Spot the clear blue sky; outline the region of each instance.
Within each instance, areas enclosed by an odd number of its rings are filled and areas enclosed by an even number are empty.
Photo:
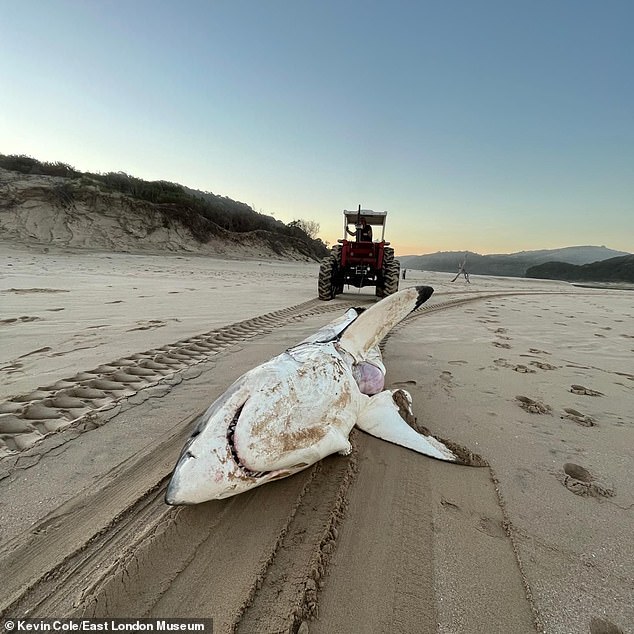
[[[146,179],[166,179],[241,200],[284,221],[301,218],[319,221],[323,238],[332,242],[341,236],[341,209],[362,206],[389,211],[388,233],[399,254],[465,249],[489,253],[593,243],[634,252],[634,0],[444,0],[428,1],[265,0],[165,1],[155,0],[0,0],[0,153],[24,153],[43,160],[62,160],[82,170],[127,172]]]

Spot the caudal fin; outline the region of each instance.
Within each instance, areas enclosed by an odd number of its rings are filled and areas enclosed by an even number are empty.
[[[433,287],[425,286],[418,286],[402,290],[381,300],[358,316],[345,331],[340,338],[340,345],[358,361],[365,358],[369,350],[375,347],[395,325],[430,298],[434,291]]]

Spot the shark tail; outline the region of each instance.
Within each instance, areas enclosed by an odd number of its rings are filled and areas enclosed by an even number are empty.
[[[365,359],[369,351],[376,346],[395,325],[430,298],[434,291],[433,287],[425,286],[418,286],[405,289],[387,297],[378,302],[362,313],[353,321],[343,333],[339,341],[340,345],[358,361]]]

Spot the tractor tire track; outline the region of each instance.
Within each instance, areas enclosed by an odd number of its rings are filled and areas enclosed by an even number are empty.
[[[103,364],[92,370],[79,372],[73,376],[0,403],[0,458],[14,456],[38,443],[46,436],[72,428],[87,431],[93,428],[90,424],[90,417],[98,412],[110,409],[123,399],[127,399],[140,391],[157,385],[200,363],[205,362],[234,345],[246,342],[309,316],[347,309],[351,304],[341,302],[325,303],[315,299],[277,311],[239,322],[148,351],[137,353]],[[89,423],[80,427],[81,421]]]
[[[189,421],[163,441],[121,468],[115,477],[104,475],[105,484],[93,494],[80,494],[55,512],[0,548],[0,567],[4,570],[0,614],[5,617],[36,616],[213,616],[217,632],[296,632],[318,613],[319,596],[329,559],[337,547],[340,521],[344,526],[349,488],[354,487],[359,457],[354,431],[352,456],[332,456],[295,476],[232,498],[191,507],[167,508],[162,497],[172,467],[191,425]],[[309,316],[347,309],[352,303],[313,301],[240,323],[239,335],[231,325],[204,336],[231,345]],[[483,294],[424,305],[398,327],[427,314],[486,299],[534,293],[513,292]],[[162,353],[175,361],[185,348],[196,354],[182,354],[189,366],[216,354],[217,350],[191,351],[192,340],[198,346],[202,335],[176,344]],[[109,373],[137,367],[156,351],[126,358],[133,364],[108,364]],[[79,373],[74,385],[94,380],[92,373]],[[52,397],[47,394],[38,396],[41,402]]]

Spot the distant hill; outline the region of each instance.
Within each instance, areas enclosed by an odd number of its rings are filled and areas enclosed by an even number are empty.
[[[399,257],[401,267],[422,270],[449,272],[457,272],[459,265],[466,256],[466,268],[469,273],[474,274],[519,277],[524,277],[529,268],[551,261],[557,261],[569,264],[580,265],[621,256],[630,255],[625,252],[613,250],[602,246],[574,246],[557,249],[547,250],[525,251],[508,254],[499,254],[483,255],[471,252],[441,252],[425,255]]]
[[[0,238],[18,242],[107,250],[171,252],[184,251],[231,257],[271,257],[280,259],[319,260],[329,252],[321,240],[311,238],[302,228],[302,221],[286,224],[272,217],[257,213],[247,204],[208,192],[193,190],[176,183],[164,181],[145,181],[122,172],[101,174],[83,173],[64,163],[41,162],[31,157],[0,154]]]
[[[526,272],[526,277],[544,279],[552,279],[576,282],[625,282],[634,283],[634,255],[627,255],[583,265],[575,265],[563,262],[550,262],[529,268]]]

